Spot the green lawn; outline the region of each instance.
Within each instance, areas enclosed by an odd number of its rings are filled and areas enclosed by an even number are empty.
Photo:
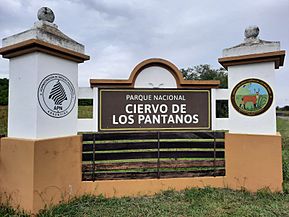
[[[119,217],[137,216],[150,217],[181,217],[185,216],[210,217],[229,216],[227,217],[238,216],[242,217],[269,216],[289,216],[289,194],[271,193],[264,190],[254,194],[243,191],[234,191],[226,189],[220,189],[206,188],[204,189],[190,189],[179,192],[173,191],[166,191],[150,197],[120,198],[107,199],[101,196],[85,196],[71,200],[69,203],[64,203],[49,209],[40,212],[39,217],[53,217],[57,216],[68,217],[76,217],[91,216],[108,217],[112,216]],[[16,213],[14,210],[0,209],[0,216],[24,216],[23,213]]]
[[[7,135],[7,130],[8,114],[8,107],[6,106],[0,106],[0,136],[3,135]]]
[[[282,153],[283,161],[283,178],[285,182],[284,185],[289,188],[289,120],[281,119],[282,118],[277,118],[277,128],[280,133],[281,133],[282,137],[282,143],[283,149]]]
[[[285,148],[289,149],[289,119],[285,120],[287,119],[277,118],[277,131],[281,133],[282,137],[282,142],[283,148]]]
[[[78,113],[78,118],[85,118],[83,119],[93,118],[93,107],[91,106],[79,106]]]
[[[289,120],[277,118],[277,129],[282,134],[283,152],[284,193],[271,193],[265,190],[265,189],[255,194],[244,191],[236,191],[225,189],[215,189],[211,188],[199,189],[189,189],[180,192],[172,191],[167,191],[151,196],[146,196],[131,198],[118,198],[107,199],[101,196],[91,196],[87,195],[82,197],[73,199],[69,202],[63,203],[57,206],[48,208],[42,211],[38,216],[43,217],[66,216],[68,217],[73,216],[95,216],[106,217],[115,216],[119,217],[124,216],[165,216],[199,216],[213,217],[224,216],[238,216],[242,217],[249,216],[289,216]],[[28,216],[28,215],[10,208],[6,205],[0,205],[0,216]],[[3,111],[0,106],[0,116]]]

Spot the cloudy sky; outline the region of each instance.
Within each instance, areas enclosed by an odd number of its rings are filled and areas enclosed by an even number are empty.
[[[147,58],[158,57],[166,59],[172,62],[180,68],[185,68],[200,64],[208,64],[216,68],[220,67],[217,59],[221,57],[222,49],[236,45],[243,41],[245,28],[250,25],[258,25],[260,29],[260,38],[266,40],[281,41],[281,49],[289,51],[289,0],[244,0],[240,1],[224,0],[200,0],[101,0],[0,0],[0,39],[29,29],[37,19],[36,15],[39,8],[43,6],[51,7],[56,16],[55,22],[65,34],[86,46],[86,53],[91,56],[91,60],[80,65],[79,70],[80,86],[89,86],[88,78],[127,78],[135,65]],[[277,71],[277,105],[289,104],[289,61],[287,57],[283,68]],[[0,59],[0,77],[8,77],[8,60]]]

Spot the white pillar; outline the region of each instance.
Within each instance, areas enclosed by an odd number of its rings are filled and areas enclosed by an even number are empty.
[[[255,26],[249,27],[245,30],[245,41],[239,45],[229,48],[223,50],[223,57],[218,60],[228,71],[228,90],[231,97],[229,105],[229,131],[232,133],[259,134],[269,134],[273,135],[276,134],[275,89],[275,70],[282,66],[284,61],[285,51],[280,51],[280,42],[273,42],[261,40],[258,38],[259,28]],[[249,111],[252,108],[255,96],[259,94],[259,89],[251,88],[250,92],[241,97],[238,105],[233,106],[232,92],[237,89],[238,85],[242,81],[248,79],[253,79],[251,84],[254,84],[254,81],[257,80],[270,87],[272,91],[273,100],[271,105],[263,110],[261,114],[254,114]],[[238,106],[240,107],[243,112],[238,111]],[[245,84],[243,88],[247,88]],[[255,107],[255,110],[260,108]]]
[[[40,20],[36,22],[32,28],[27,31],[8,37],[3,39],[0,51],[4,58],[10,59],[9,84],[9,103],[8,126],[8,137],[24,138],[31,139],[47,138],[77,135],[77,110],[78,88],[78,64],[90,58],[84,54],[84,46],[80,44],[63,34],[55,24],[51,23],[53,14],[39,16]]]

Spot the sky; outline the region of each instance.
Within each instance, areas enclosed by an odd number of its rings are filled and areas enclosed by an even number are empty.
[[[146,59],[155,57],[169,60],[179,68],[186,68],[201,64],[209,64],[214,68],[219,68],[218,58],[222,56],[223,49],[242,43],[244,39],[244,31],[247,26],[256,25],[260,28],[260,39],[271,41],[280,41],[282,50],[289,51],[289,0],[244,0],[240,1],[224,0],[180,0],[81,0],[0,0],[0,39],[29,29],[37,19],[37,12],[39,8],[46,6],[52,9],[55,15],[55,22],[62,32],[85,46],[86,54],[90,55],[91,59],[79,65],[79,86],[89,86],[89,78],[112,79],[126,79],[137,64]],[[277,83],[276,88],[276,103],[280,106],[289,105],[289,61],[286,57],[284,66],[276,72]],[[9,67],[9,61],[5,59],[0,59],[0,77],[8,77]]]

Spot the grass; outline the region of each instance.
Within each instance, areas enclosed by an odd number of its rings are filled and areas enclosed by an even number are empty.
[[[17,210],[14,209],[9,206],[0,204],[0,216],[3,217],[29,217],[29,215],[23,211]]]
[[[261,191],[256,194],[249,193],[245,191],[234,191],[226,189],[220,189],[206,188],[204,189],[188,189],[180,192],[172,191],[165,191],[154,196],[117,198],[107,199],[101,196],[93,196],[87,195],[72,200],[68,203],[65,203],[40,212],[39,217],[66,216],[110,216],[112,217],[143,216],[147,217],[152,216],[164,217],[183,216],[196,216],[200,217],[204,216],[208,217],[229,216],[289,216],[289,194],[271,193],[265,190]]]
[[[78,109],[79,107],[78,112],[78,118],[85,119],[89,119],[93,118],[93,107],[91,106],[79,106]]]
[[[255,194],[244,191],[235,191],[227,189],[218,189],[208,188],[200,189],[195,188],[177,192],[172,190],[162,192],[153,196],[115,198],[107,199],[102,196],[95,196],[87,195],[77,198],[75,198],[70,201],[41,211],[37,217],[53,217],[57,216],[66,217],[81,217],[85,216],[104,217],[125,217],[129,216],[144,217],[153,217],[196,216],[200,217],[204,216],[209,217],[231,217],[238,216],[242,217],[251,216],[289,216],[289,194],[271,193],[264,189]],[[0,216],[29,216],[22,212],[18,212],[12,209],[5,207],[3,212],[0,207]]]
[[[102,216],[106,217],[115,216],[119,217],[124,216],[192,216],[204,216],[208,217],[229,216],[289,216],[289,120],[277,118],[277,130],[282,134],[283,157],[284,193],[271,193],[264,189],[255,194],[244,191],[235,191],[227,189],[215,189],[211,188],[199,189],[195,188],[185,190],[180,192],[172,191],[166,191],[152,196],[113,198],[107,199],[102,196],[95,196],[87,195],[73,199],[68,202],[62,203],[56,206],[47,208],[38,214],[39,217],[49,217],[60,216],[64,217],[77,216]],[[30,216],[19,210],[13,209],[6,205],[0,205],[0,216]],[[0,108],[0,114],[7,113],[7,109]]]
[[[282,136],[282,142],[283,148],[289,148],[289,120],[284,119],[280,118],[277,118],[277,128],[278,132],[280,132]]]
[[[3,135],[7,135],[7,131],[8,115],[8,107],[6,106],[0,106],[0,136]]]
[[[282,155],[283,161],[282,159],[283,174],[283,178],[285,182],[286,183],[284,185],[288,186],[288,190],[289,188],[289,120],[286,120],[281,118],[277,118],[277,128],[280,133],[281,133],[282,137]]]

